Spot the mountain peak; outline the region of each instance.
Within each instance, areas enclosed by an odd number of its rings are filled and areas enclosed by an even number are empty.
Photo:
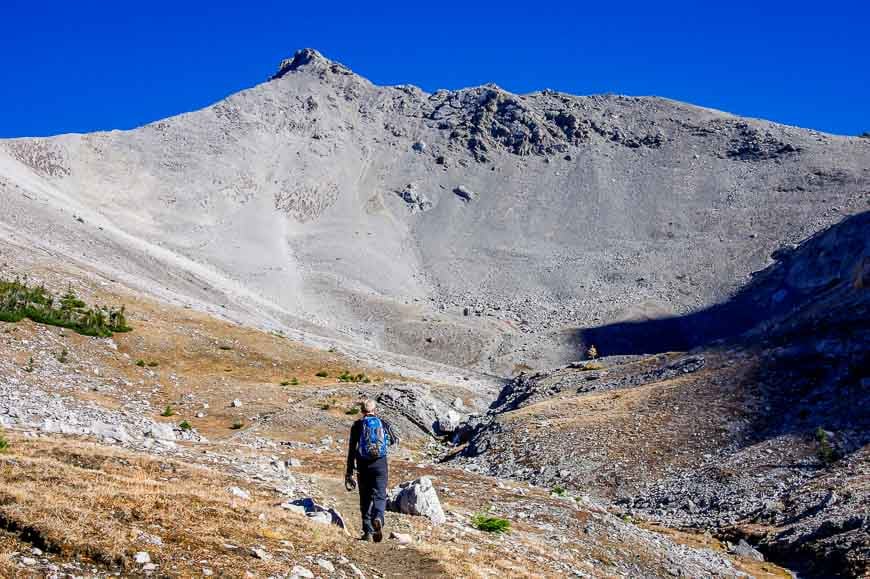
[[[346,67],[327,58],[318,51],[312,48],[304,48],[296,51],[293,57],[282,60],[276,73],[272,76],[270,80],[278,79],[291,72],[305,68],[338,68],[347,71]]]

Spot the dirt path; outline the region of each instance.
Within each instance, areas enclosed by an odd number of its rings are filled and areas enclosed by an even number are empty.
[[[380,544],[365,542],[358,539],[362,532],[359,514],[358,495],[356,491],[350,492],[346,491],[343,482],[330,477],[318,476],[316,480],[318,486],[335,499],[335,503],[349,527],[349,549],[357,559],[369,561],[372,566],[380,569],[383,577],[393,578],[424,577],[452,577],[442,564],[427,553],[413,546],[404,546],[387,539],[391,528],[395,526],[395,515],[388,513],[386,519],[385,540]]]

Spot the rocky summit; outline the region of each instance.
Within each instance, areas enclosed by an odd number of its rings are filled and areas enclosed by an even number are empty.
[[[0,576],[527,577],[864,577],[870,572],[870,139],[835,136],[653,97],[575,96],[547,90],[517,95],[493,85],[430,93],[410,85],[378,86],[310,48],[282,61],[268,80],[205,108],[129,130],[0,141]],[[371,398],[403,436],[391,463],[386,540],[376,545],[351,539],[359,530],[356,497],[343,489],[347,437],[362,398]]]

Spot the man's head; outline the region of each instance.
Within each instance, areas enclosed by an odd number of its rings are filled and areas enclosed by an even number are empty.
[[[363,413],[369,415],[374,414],[376,410],[376,402],[371,399],[365,399],[361,404]]]

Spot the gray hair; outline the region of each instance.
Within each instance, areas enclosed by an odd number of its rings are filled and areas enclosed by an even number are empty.
[[[364,399],[361,404],[362,408],[365,413],[371,414],[375,411],[377,406],[375,400],[371,399]]]

